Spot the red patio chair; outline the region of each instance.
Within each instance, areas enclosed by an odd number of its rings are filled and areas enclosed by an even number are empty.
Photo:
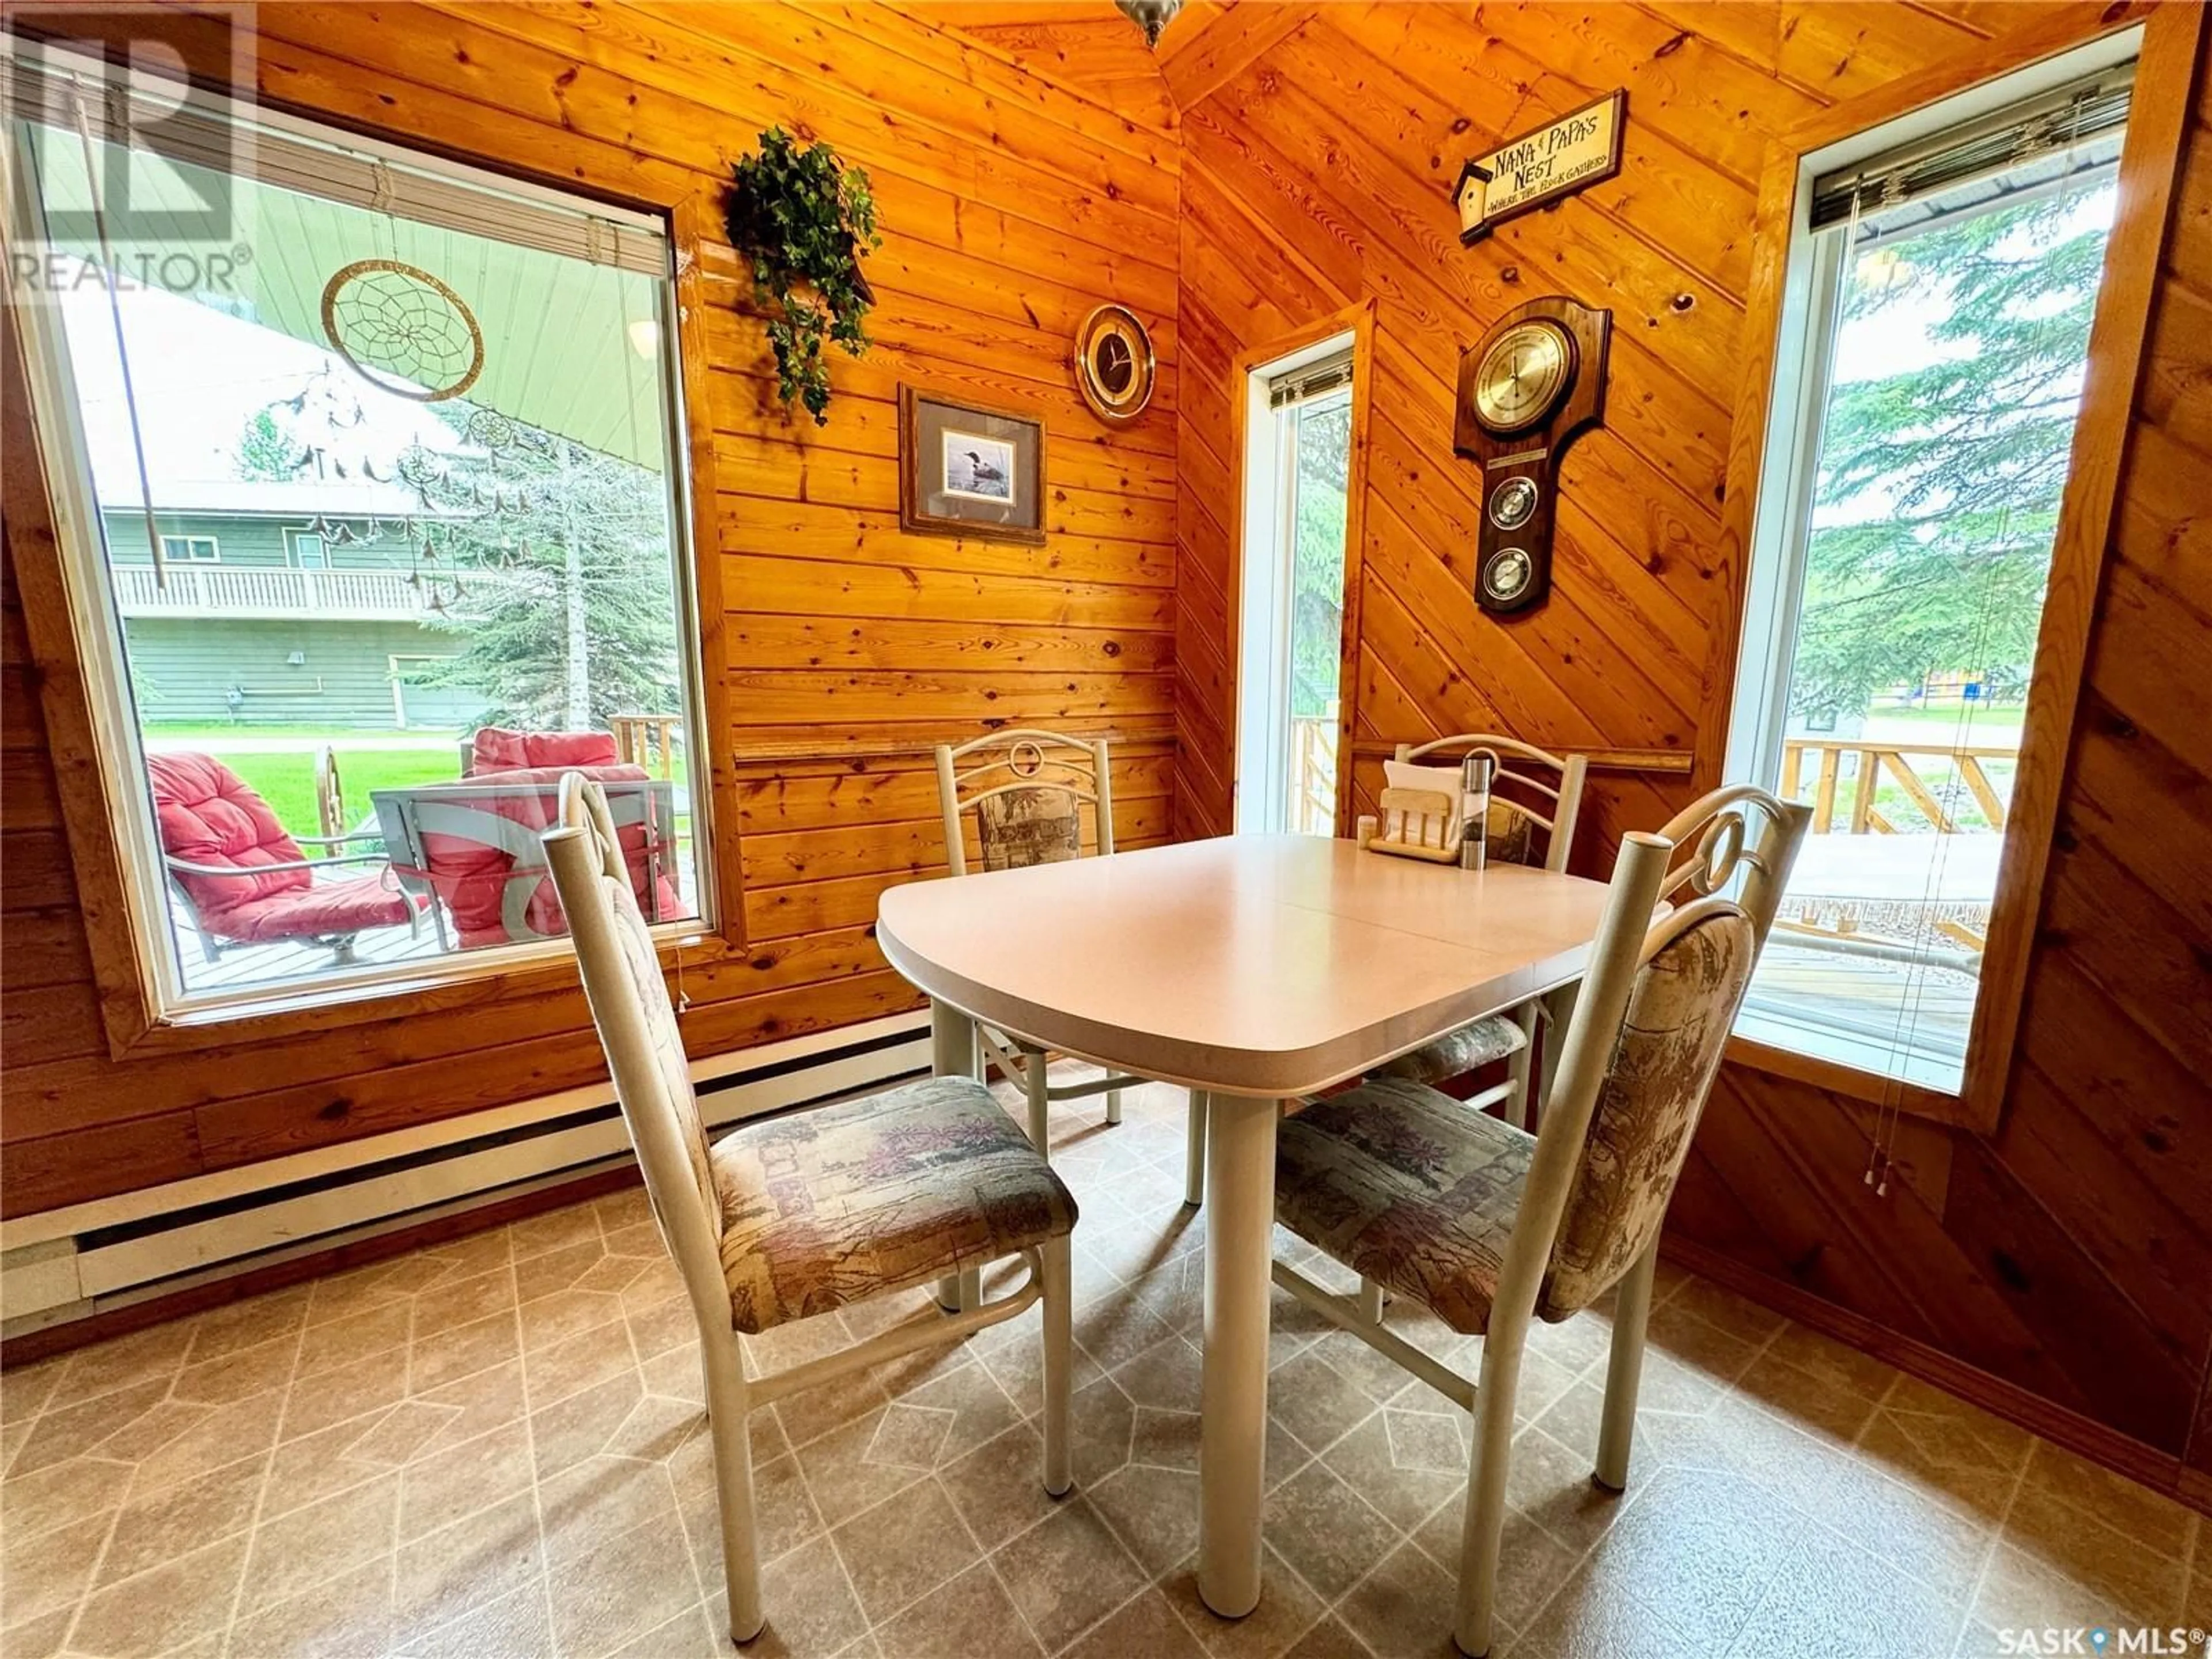
[[[331,948],[336,964],[351,962],[356,936],[374,928],[418,923],[418,903],[399,890],[388,871],[330,881],[315,878],[344,865],[386,863],[380,854],[335,853],[311,860],[301,845],[331,848],[379,836],[339,835],[295,838],[286,832],[264,799],[220,761],[200,752],[150,755],[147,763],[168,881],[181,899],[210,961],[227,945],[306,941]]]
[[[603,786],[640,910],[651,921],[671,920],[684,914],[672,870],[673,791],[668,781],[651,779],[641,767],[612,764],[577,767],[558,763],[474,774],[460,782],[373,791],[379,823],[398,876],[410,887],[435,896],[434,915],[441,939],[449,915],[462,950],[565,936],[568,926],[547,866],[541,836],[559,823],[560,781],[572,769]]]
[[[493,774],[540,768],[584,769],[617,765],[621,760],[617,738],[611,732],[526,732],[495,726],[478,727],[464,746],[463,763],[464,776],[476,778]]]

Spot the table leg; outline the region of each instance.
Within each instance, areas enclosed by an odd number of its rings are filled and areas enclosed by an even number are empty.
[[[981,1051],[976,1025],[967,1015],[941,1001],[932,1000],[931,1011],[933,1075],[978,1079],[981,1073]],[[971,1271],[938,1281],[938,1304],[946,1311],[957,1313],[981,1304],[980,1271]]]
[[[1253,1611],[1260,1598],[1274,1169],[1279,1102],[1214,1094],[1208,1100],[1206,1182],[1206,1269],[1200,1463],[1201,1510],[1198,1585],[1205,1604],[1224,1617],[1241,1617]]]

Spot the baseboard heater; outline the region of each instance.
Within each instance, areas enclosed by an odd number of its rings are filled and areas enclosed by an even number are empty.
[[[0,1337],[44,1328],[634,1163],[610,1085],[602,1085],[0,1223]],[[932,1062],[926,1015],[896,1016],[694,1062],[702,1115],[712,1130],[754,1117],[864,1093],[928,1073]]]

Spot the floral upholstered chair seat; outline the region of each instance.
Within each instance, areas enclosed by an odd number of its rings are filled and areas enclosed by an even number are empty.
[[[1382,1066],[1376,1075],[1433,1086],[1514,1054],[1527,1044],[1527,1036],[1510,1014],[1497,1014],[1473,1022]]]
[[[1485,1332],[1536,1142],[1534,1137],[1415,1082],[1387,1077],[1304,1109],[1280,1126],[1276,1206],[1281,1223],[1365,1278],[1420,1303],[1462,1334]],[[1609,1290],[1656,1236],[1757,953],[1753,926],[1740,915],[1717,915],[1671,940],[1639,974],[1595,1111],[1535,1310],[1546,1321],[1563,1321]]]
[[[918,1285],[985,1265],[1072,1230],[1077,1218],[1075,1201],[1006,1112],[981,1085],[966,1079],[933,1079],[862,1099],[741,1127],[714,1145],[708,1156],[722,1220],[721,1255],[735,1329],[750,1334],[889,1291]]]

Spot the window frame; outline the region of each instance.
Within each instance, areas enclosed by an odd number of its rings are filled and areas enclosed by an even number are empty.
[[[2034,939],[2172,200],[2185,150],[2203,9],[2165,8],[2107,18],[2089,30],[2066,18],[2038,24],[1820,112],[1770,144],[1759,194],[1745,337],[1750,346],[1733,420],[1722,538],[1739,591],[1715,647],[1705,729],[1715,734],[1697,758],[1699,787],[1747,776],[1763,745],[1779,754],[1777,704],[1790,647],[1771,626],[1786,574],[1754,551],[1778,545],[1810,484],[1795,386],[1809,368],[1805,348],[1815,249],[1806,228],[1811,181],[1852,154],[1871,154],[1962,118],[1958,105],[1938,117],[1930,106],[1986,89],[1991,107],[2023,94],[2032,75],[2056,79],[2136,56],[2135,96],[2118,171],[2119,198],[2106,249],[2023,727],[2021,744],[1960,1088],[1955,1094],[1733,1036],[1730,1059],[1834,1092],[1988,1133],[2001,1121]],[[1739,669],[1754,659],[1766,664],[1768,694],[1748,720],[1738,714]]]
[[[440,1008],[574,989],[566,943],[550,940],[438,957],[301,991],[275,986],[255,996],[179,1008],[162,978],[174,956],[150,806],[140,776],[112,763],[69,764],[66,757],[138,756],[128,689],[118,681],[123,641],[106,615],[103,533],[76,412],[52,350],[61,325],[50,300],[30,325],[7,329],[0,363],[0,440],[38,465],[7,468],[0,489],[59,794],[110,1057],[214,1048],[375,1022]],[[702,246],[718,234],[712,191],[688,175],[653,180],[671,187],[618,198],[541,171],[526,130],[502,152],[457,155],[440,134],[395,126],[363,135],[317,109],[235,94],[222,76],[192,73],[191,81],[254,119],[480,181],[495,189],[528,191],[663,221],[671,272],[659,288],[667,357],[670,526],[684,545],[672,559],[679,643],[686,657],[685,720],[694,739],[694,853],[703,916],[655,927],[659,951],[699,969],[745,952],[737,792],[729,756],[731,700],[713,657],[725,611],[712,493],[713,434]],[[11,134],[0,136],[10,177],[18,161]],[[112,648],[92,631],[113,630]]]
[[[161,536],[163,559],[180,564],[199,564],[221,562],[220,538],[213,536],[164,534]],[[204,558],[190,550],[195,544],[204,544],[210,550]],[[171,551],[173,544],[181,544],[185,550],[182,553]]]

